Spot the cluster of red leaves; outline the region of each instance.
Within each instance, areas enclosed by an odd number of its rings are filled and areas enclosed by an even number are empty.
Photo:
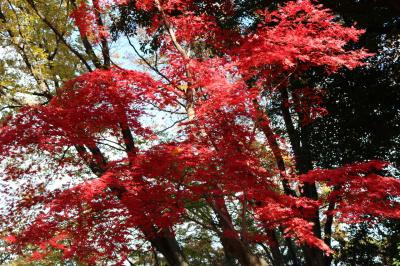
[[[156,91],[161,95],[165,95],[163,102],[168,102],[169,96],[160,91],[160,84],[144,73],[117,69],[110,69],[87,73],[66,83],[63,89],[45,106],[33,106],[22,108],[18,114],[4,122],[0,132],[3,145],[2,152],[10,151],[10,146],[21,147],[36,144],[41,149],[52,151],[57,147],[62,147],[70,145],[92,145],[96,135],[107,130],[118,136],[121,123],[126,123],[132,128],[134,133],[145,138],[151,137],[151,131],[143,127],[137,120],[143,113],[143,106],[146,99],[149,103],[154,99]]]
[[[259,12],[264,20],[258,27],[256,32],[246,37],[242,42],[240,47],[234,51],[241,66],[247,71],[251,69],[259,69],[269,65],[277,65],[280,71],[285,71],[296,68],[309,68],[313,66],[322,66],[331,71],[335,71],[339,68],[344,66],[350,69],[362,65],[361,60],[369,56],[364,50],[345,51],[345,45],[350,42],[356,42],[360,35],[365,31],[343,26],[334,21],[335,17],[329,13],[329,11],[318,6],[307,0],[299,2],[290,2],[282,8],[272,12]]]
[[[63,152],[64,148],[69,146],[94,147],[99,136],[105,132],[115,136],[122,142],[121,127],[126,124],[135,136],[148,139],[153,137],[153,133],[138,122],[139,117],[144,114],[143,109],[144,104],[159,99],[160,104],[168,104],[170,97],[162,88],[161,84],[144,73],[113,68],[109,70],[99,70],[85,74],[68,82],[46,106],[33,106],[22,108],[19,113],[5,121],[0,131],[1,147],[1,157],[13,160],[22,152],[45,151],[55,157]],[[66,190],[46,192],[37,184],[24,185],[24,195],[18,195],[21,199],[10,211],[13,216],[23,215],[31,208],[38,206],[47,210],[46,214],[39,215],[17,240],[23,246],[30,244],[40,245],[41,251],[34,256],[45,255],[48,241],[52,236],[68,232],[68,238],[74,241],[63,250],[70,256],[74,255],[86,260],[94,259],[104,256],[114,256],[116,250],[121,250],[120,245],[128,243],[129,229],[146,225],[151,225],[143,215],[147,212],[146,216],[158,221],[161,226],[171,226],[171,222],[165,221],[153,213],[163,213],[163,217],[169,216],[164,212],[168,205],[155,202],[154,198],[159,198],[168,191],[160,183],[156,186],[145,184],[137,178],[142,172],[132,172],[136,167],[128,168],[114,168],[98,180],[83,183]],[[114,184],[110,176],[114,171],[118,171],[121,181],[126,174],[130,185],[124,184],[126,188],[133,187],[124,197],[125,205],[117,204],[109,190]],[[6,180],[16,180],[42,173],[40,168],[20,168],[19,161],[7,165],[5,176]],[[71,166],[61,159],[60,166],[67,169]],[[109,167],[114,165],[118,166],[119,162],[110,162]],[[176,214],[175,209],[171,207],[171,213]],[[52,179],[52,175],[47,175],[47,179]],[[86,160],[96,159],[89,156]],[[164,199],[171,198],[169,193]],[[135,213],[126,214],[127,210]],[[123,219],[124,212],[128,218]],[[114,238],[120,234],[121,238]],[[138,200],[125,200],[130,198]],[[149,206],[154,206],[154,211]]]
[[[36,248],[32,255],[32,259],[39,259],[44,257],[50,252],[55,249],[62,251],[64,259],[68,259],[72,257],[78,257],[81,261],[93,264],[98,258],[103,257],[118,260],[122,254],[128,253],[129,249],[124,243],[128,243],[132,233],[129,229],[132,228],[127,211],[122,207],[120,202],[110,198],[105,189],[107,187],[100,181],[95,180],[83,183],[75,187],[58,193],[52,200],[48,200],[45,211],[36,216],[34,222],[27,227],[23,232],[14,237],[13,241],[14,247],[17,251],[22,249],[28,245],[31,245]],[[119,250],[119,255],[114,254],[115,250]]]
[[[136,3],[136,7],[143,10],[148,11],[152,9],[156,9],[157,5],[157,1],[163,7],[165,11],[172,11],[174,10],[185,11],[189,10],[190,7],[192,7],[194,1],[192,0],[185,1],[185,0],[164,0],[159,1],[153,0],[146,0],[144,1],[137,1]]]
[[[99,22],[100,15],[108,11],[113,4],[119,5],[123,5],[128,4],[129,0],[90,0],[91,4],[89,4],[84,0],[71,12],[70,16],[74,21],[79,30],[82,37],[87,37],[95,43],[99,43],[103,38],[107,39],[109,36],[108,28],[100,23]]]
[[[79,29],[80,32],[82,36],[89,36],[94,34],[94,29],[95,19],[94,15],[90,10],[85,2],[81,2],[81,3],[77,9],[73,11],[70,15],[74,20]]]
[[[98,25],[98,22],[96,18],[95,7],[87,5],[84,1],[70,14],[70,16],[78,27],[80,33],[82,37],[87,37],[95,43],[99,43],[102,38],[108,38],[109,34],[107,28],[101,25]]]
[[[351,223],[359,222],[363,220],[367,220],[372,216],[392,218],[400,218],[400,203],[398,199],[400,195],[400,180],[393,178],[380,175],[388,163],[377,161],[369,161],[371,162],[353,164],[330,170],[322,169],[317,169],[299,177],[302,182],[317,182],[324,183],[333,189],[326,198],[327,203],[334,202],[338,206],[328,214],[338,214],[339,218],[343,221]]]
[[[297,112],[302,114],[302,124],[306,125],[327,114],[327,110],[324,108],[323,97],[324,91],[316,88],[305,87],[295,90],[293,93],[293,97],[294,99],[292,104]]]
[[[313,223],[309,221],[314,217],[316,211],[320,206],[319,202],[305,198],[298,198],[290,196],[280,195],[276,194],[275,197],[266,197],[258,192],[257,196],[263,204],[260,207],[256,208],[256,213],[259,219],[269,228],[273,229],[280,226],[284,228],[285,237],[292,237],[296,239],[301,243],[318,248],[326,252],[330,252],[330,248],[320,239],[313,234]],[[274,195],[274,193],[269,193],[270,195]]]

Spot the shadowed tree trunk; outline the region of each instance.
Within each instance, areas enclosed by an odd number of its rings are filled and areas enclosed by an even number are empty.
[[[299,125],[299,130],[295,129],[289,107],[289,96],[286,88],[281,88],[280,90],[282,99],[281,104],[281,109],[283,117],[295,158],[296,169],[299,174],[304,174],[313,168],[311,160],[311,157],[308,139],[309,137],[309,131],[306,124],[305,126]],[[312,247],[304,246],[303,249],[307,266],[318,266],[325,265],[325,255],[321,250]],[[318,195],[315,183],[304,183],[303,186],[302,196],[315,200],[318,200]],[[310,220],[314,223],[313,229],[314,235],[321,239],[321,226],[319,218],[319,212],[317,209],[313,216],[315,217]],[[299,113],[299,121],[303,121],[303,114]]]

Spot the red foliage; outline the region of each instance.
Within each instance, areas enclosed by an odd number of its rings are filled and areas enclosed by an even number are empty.
[[[370,56],[363,50],[346,51],[345,46],[348,42],[355,42],[363,32],[363,30],[345,27],[334,21],[334,17],[328,10],[314,4],[310,0],[298,2],[291,2],[276,11],[270,12],[260,11],[260,14],[264,19],[258,27],[256,32],[245,37],[241,43],[240,47],[234,51],[240,65],[247,71],[252,69],[258,71],[262,70],[263,67],[270,65],[275,65],[279,67],[271,70],[280,72],[298,69],[303,70],[315,66],[322,66],[331,71],[335,71],[339,68],[344,66],[349,68],[353,68],[363,64],[360,60]]]
[[[344,166],[333,170],[318,169],[311,171],[299,178],[304,182],[321,182],[333,188],[326,198],[326,202],[335,202],[337,207],[328,214],[337,214],[341,220],[352,223],[367,220],[372,216],[392,218],[400,219],[400,204],[397,199],[400,195],[400,180],[392,177],[386,177],[379,175],[387,164],[379,161],[372,161],[365,163],[360,163]]]
[[[219,28],[214,17],[201,11],[192,1],[161,1],[161,10],[154,1],[136,1],[138,9],[157,12],[150,30],[166,27],[175,33],[176,40],[171,33],[162,35],[161,51],[168,61],[162,70],[171,82],[166,84],[144,73],[114,68],[84,74],[68,82],[47,105],[21,108],[18,113],[5,121],[0,129],[0,155],[11,160],[22,153],[36,152],[49,154],[56,160],[66,147],[75,147],[77,160],[59,159],[59,168],[66,170],[78,161],[88,166],[95,174],[81,182],[74,176],[75,183],[66,188],[53,190],[32,185],[10,215],[16,217],[25,215],[26,211],[38,207],[42,209],[25,229],[6,239],[18,248],[31,244],[39,247],[32,255],[33,259],[40,259],[50,248],[63,250],[65,258],[76,257],[91,264],[98,258],[105,257],[120,261],[131,249],[131,229],[135,228],[147,239],[156,238],[161,230],[183,222],[188,208],[193,203],[213,204],[228,201],[246,204],[260,226],[259,232],[244,234],[249,242],[268,238],[264,229],[284,228],[285,236],[296,238],[299,242],[330,252],[329,247],[314,234],[311,221],[324,203],[335,202],[336,208],[325,214],[336,215],[343,221],[354,222],[365,219],[366,215],[400,218],[397,198],[400,194],[400,181],[379,175],[385,164],[374,162],[351,165],[332,170],[314,170],[302,176],[275,175],[276,171],[258,144],[256,127],[270,123],[257,123],[259,111],[255,109],[254,103],[265,89],[274,90],[287,84],[287,75],[298,75],[312,67],[323,67],[330,73],[342,67],[353,68],[365,64],[361,61],[370,55],[363,50],[347,50],[344,45],[358,40],[363,31],[346,27],[336,22],[329,11],[308,1],[292,2],[272,12],[260,10],[259,15],[262,21],[254,32],[244,34]],[[136,142],[153,140],[157,134],[145,125],[141,119],[151,116],[144,111],[149,104],[161,109],[170,107],[179,108],[182,101],[190,118],[188,122],[180,123],[182,138],[148,147],[140,147]],[[105,14],[110,3],[106,1],[94,1],[90,7],[83,2],[72,15],[83,36],[105,37],[95,18],[94,10]],[[321,94],[317,89],[306,88],[293,92],[298,101],[285,103],[305,116],[304,124],[324,114],[321,102]],[[322,183],[333,188],[327,197],[318,201],[297,195],[285,195],[282,190],[280,177],[290,181],[293,185],[310,182]],[[114,137],[118,145],[124,149],[123,158],[113,160],[104,155],[98,145],[104,133]],[[18,180],[41,173],[41,168],[23,169],[17,160],[6,168],[8,180]],[[204,54],[190,57],[178,48],[202,42],[218,52],[218,56],[210,57]],[[224,1],[217,6],[228,15],[232,10],[231,1]],[[236,231],[221,230],[226,235],[238,236]],[[214,6],[218,1],[203,1],[206,7]],[[112,1],[116,4],[126,4],[126,1]]]

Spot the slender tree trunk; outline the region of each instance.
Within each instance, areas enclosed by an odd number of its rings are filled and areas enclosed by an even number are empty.
[[[256,124],[258,127],[264,134],[267,139],[268,144],[271,149],[275,159],[278,169],[280,172],[281,179],[285,194],[289,195],[296,196],[296,192],[292,190],[287,180],[286,175],[286,170],[285,163],[283,159],[282,153],[272,129],[270,126],[270,122],[267,116],[260,107],[257,101],[253,100],[254,106],[257,113],[257,118]]]
[[[270,237],[272,242],[270,246],[271,251],[273,260],[272,262],[273,266],[284,266],[284,259],[282,253],[279,248],[279,242],[277,234],[274,230],[267,230],[267,233],[269,237]]]
[[[186,259],[183,252],[178,243],[173,233],[170,229],[165,228],[158,232],[154,227],[151,233],[144,229],[141,230],[145,235],[148,239],[154,248],[164,256],[168,263],[172,266],[188,266]],[[136,156],[137,150],[134,141],[133,136],[128,124],[128,119],[126,116],[121,119],[120,124],[121,131],[125,145],[126,152],[130,161]]]
[[[296,192],[291,188],[289,183],[286,177],[286,168],[284,160],[282,155],[282,151],[278,143],[275,135],[270,125],[270,121],[268,117],[260,107],[257,100],[253,100],[254,107],[257,113],[257,118],[256,124],[259,128],[264,134],[267,140],[268,144],[271,149],[275,159],[277,167],[280,172],[280,176],[282,181],[282,184],[285,194],[297,197]],[[292,258],[294,266],[301,265],[297,258],[296,247],[291,239],[286,239],[286,244],[288,248],[290,255]]]
[[[182,250],[172,232],[168,229],[164,229],[160,232],[154,228],[152,232],[142,229],[141,231],[147,238],[155,249],[162,254],[171,266],[187,266],[186,260]],[[90,168],[95,175],[101,176],[105,173],[107,164],[105,157],[97,146],[88,147],[88,149],[83,146],[75,146],[79,154]],[[132,134],[125,120],[121,121],[121,129],[125,144],[128,157],[133,157],[136,152]],[[110,184],[109,189],[122,201],[124,201],[124,195],[127,191],[125,188],[117,184]]]
[[[149,240],[153,247],[164,256],[170,266],[188,266],[185,256],[176,239],[170,230],[165,229],[160,234],[154,237],[150,237]]]
[[[309,130],[307,126],[299,126],[301,133],[295,129],[289,109],[289,96],[286,88],[282,88],[280,89],[282,100],[281,105],[281,109],[285,124],[294,153],[296,168],[299,174],[304,174],[313,168],[312,166],[311,155],[309,147]],[[320,250],[312,247],[304,246],[303,249],[307,266],[317,266],[324,265],[325,259],[324,253]],[[302,195],[314,200],[318,200],[318,195],[315,183],[305,183],[303,186],[303,190]],[[310,220],[314,223],[313,230],[316,237],[321,238],[321,226],[319,218],[319,210],[315,211],[314,218]],[[302,114],[298,113],[300,122],[303,120]]]
[[[337,199],[332,199],[329,203],[327,211],[327,216],[326,221],[324,227],[324,241],[326,245],[331,246],[332,234],[332,229],[334,218],[334,214],[333,216],[332,212],[335,208],[337,201]],[[325,256],[325,266],[327,266],[331,265],[332,260],[332,256]],[[336,185],[333,190],[334,193],[342,187],[340,185]]]
[[[101,36],[101,47],[103,58],[103,67],[106,69],[110,67],[111,63],[110,51],[109,50],[107,38],[106,38],[103,36]],[[94,10],[97,26],[101,28],[104,27],[103,21],[101,17],[100,8],[97,1],[92,1],[93,5],[95,10]]]
[[[231,217],[227,209],[225,202],[223,198],[211,198],[212,204],[212,208],[216,215],[218,219],[219,224],[222,230],[222,235],[220,236],[221,242],[223,246],[227,256],[232,256],[239,261],[239,264],[243,266],[267,266],[268,264],[264,259],[254,255],[249,249],[247,245],[241,240],[239,235],[234,228]]]

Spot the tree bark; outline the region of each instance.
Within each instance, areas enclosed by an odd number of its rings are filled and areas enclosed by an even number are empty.
[[[239,264],[243,266],[270,266],[264,259],[252,254],[248,247],[240,238],[238,233],[234,228],[232,220],[230,215],[227,209],[225,202],[223,198],[217,198],[213,197],[211,201],[212,208],[216,215],[218,219],[219,225],[222,230],[220,237],[226,256],[232,256],[239,261]]]
[[[286,175],[286,170],[285,163],[283,159],[282,153],[272,129],[270,126],[270,122],[267,116],[260,107],[256,99],[252,102],[257,113],[257,118],[256,116],[257,121],[255,122],[257,126],[264,134],[267,140],[268,144],[271,149],[275,159],[278,169],[280,172],[281,179],[285,194],[293,196],[296,196],[296,193],[291,188],[287,180]]]
[[[296,169],[299,174],[304,174],[313,168],[312,164],[308,138],[309,138],[309,131],[308,127],[299,125],[300,132],[295,129],[289,108],[289,96],[286,88],[281,88],[280,90],[282,99],[281,104],[281,109],[286,128],[288,133],[290,142],[292,145],[296,165]],[[316,248],[304,246],[303,249],[307,266],[316,266],[325,265],[325,257],[323,252]],[[318,200],[318,195],[315,183],[304,183],[302,195],[313,200]],[[319,218],[319,212],[317,209],[314,214],[314,218],[309,221],[314,222],[313,230],[316,237],[321,238],[321,226]],[[303,121],[303,115],[298,111],[299,121]]]
[[[171,266],[187,266],[186,260],[182,250],[170,229],[162,229],[160,233],[155,228],[150,232],[141,228],[142,233],[148,238],[148,240],[156,250],[162,254]],[[96,146],[91,146],[87,150],[85,146],[75,146],[79,154],[90,168],[94,174],[100,177],[106,172],[107,161],[100,149]],[[136,152],[132,134],[126,121],[121,121],[121,130],[126,146],[126,150],[129,157],[133,156]],[[123,200],[124,194],[128,191],[122,186],[109,184],[109,189],[121,200]]]
[[[170,266],[188,266],[184,254],[172,232],[168,229],[163,229],[163,231],[158,235],[154,237],[150,237],[149,240],[153,247],[164,256]]]
[[[280,176],[282,181],[282,184],[285,194],[297,197],[296,192],[291,188],[289,183],[286,177],[286,168],[284,160],[283,161],[282,151],[280,148],[274,133],[270,125],[270,121],[268,117],[260,107],[257,100],[253,100],[254,106],[257,113],[256,122],[257,127],[263,132],[267,140],[268,144],[271,149],[275,159],[277,167],[280,172]],[[286,239],[286,243],[288,247],[289,253],[293,260],[293,265],[300,265],[299,260],[298,262],[296,251],[297,249],[291,239]]]
[[[279,248],[279,241],[276,232],[273,230],[267,230],[267,232],[271,239],[272,243],[270,246],[271,251],[273,260],[272,262],[273,266],[284,266],[284,259],[282,253]]]

